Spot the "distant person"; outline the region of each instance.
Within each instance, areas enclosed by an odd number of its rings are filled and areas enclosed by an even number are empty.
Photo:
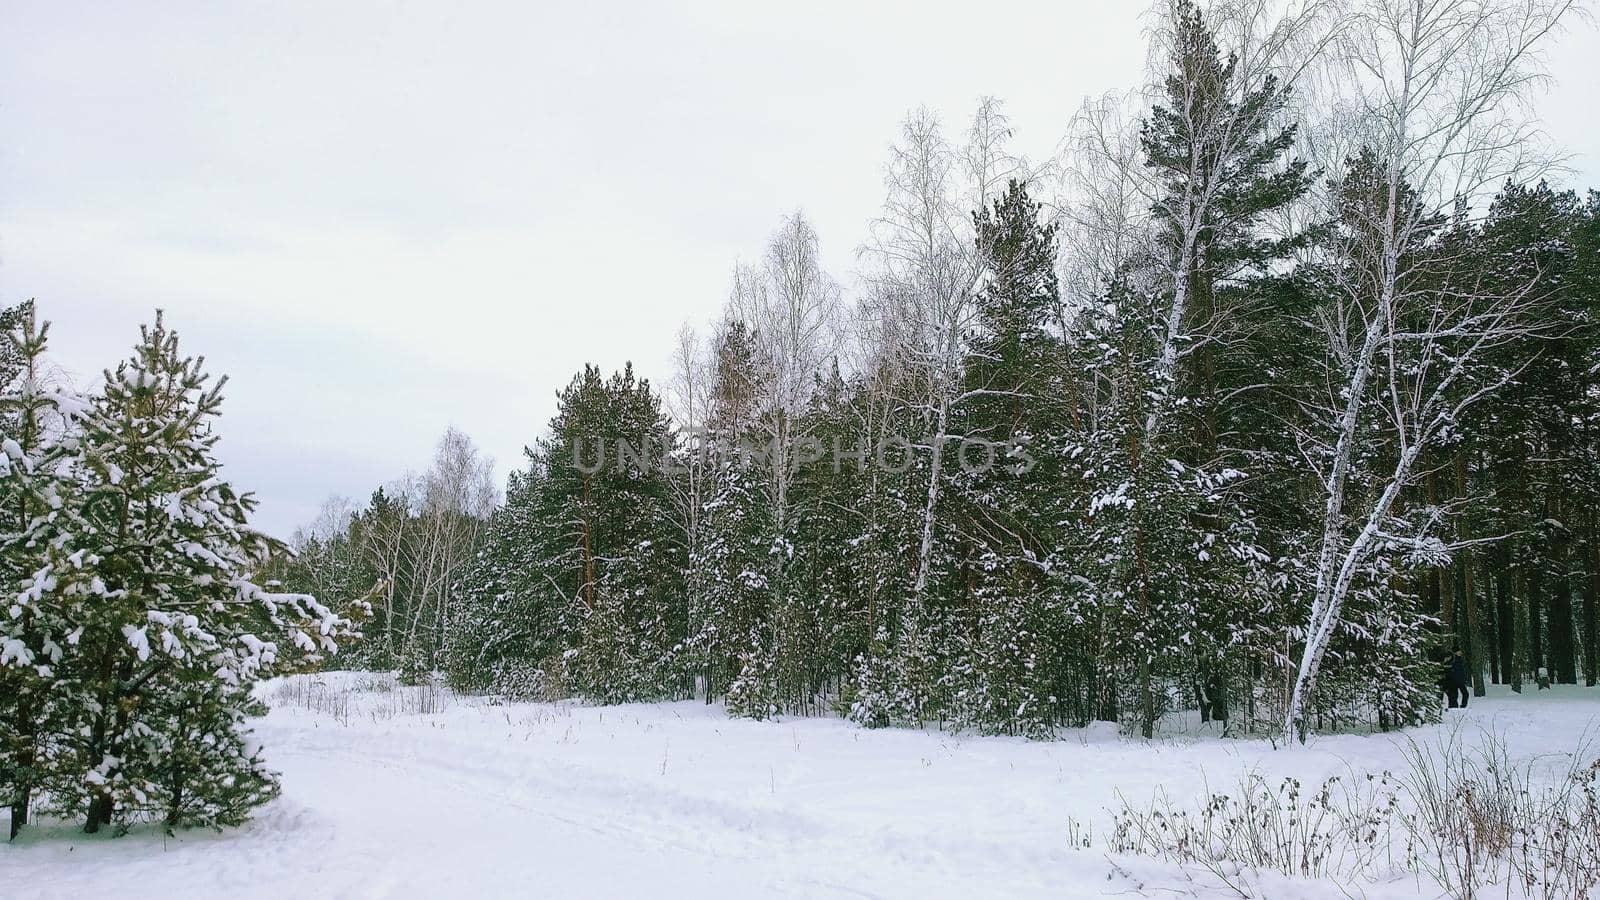
[[[1450,708],[1467,708],[1469,699],[1469,681],[1466,662],[1462,651],[1458,646],[1453,652],[1445,679],[1446,694]]]

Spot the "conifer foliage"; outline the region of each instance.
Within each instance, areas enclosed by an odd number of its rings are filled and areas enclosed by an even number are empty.
[[[22,365],[0,398],[20,437],[5,440],[4,499],[8,515],[0,542],[8,599],[2,677],[18,686],[4,695],[8,732],[3,775],[13,797],[12,828],[20,828],[36,800],[53,813],[85,816],[87,831],[157,819],[169,827],[235,825],[277,792],[276,775],[265,767],[244,723],[258,709],[249,692],[255,681],[286,665],[317,664],[354,633],[352,624],[309,596],[279,593],[258,583],[258,575],[281,546],[247,525],[255,501],[224,480],[215,452],[223,380],[212,381],[199,358],[185,357],[159,313],[130,358],[105,374],[102,391],[85,401],[48,389],[42,366],[46,336],[29,311],[7,337]]]

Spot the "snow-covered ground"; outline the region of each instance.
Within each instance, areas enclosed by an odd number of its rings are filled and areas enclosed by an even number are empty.
[[[272,764],[283,772],[284,794],[246,827],[225,833],[187,832],[170,839],[149,828],[119,839],[83,836],[67,825],[37,829],[0,851],[0,897],[230,898],[549,897],[971,897],[1236,896],[1200,872],[1068,846],[1069,816],[1103,829],[1118,795],[1146,801],[1158,787],[1186,803],[1208,783],[1226,786],[1251,766],[1270,778],[1292,774],[1311,784],[1334,772],[1400,769],[1403,738],[1393,735],[1323,737],[1304,749],[1274,750],[1268,743],[1189,736],[1146,744],[1092,729],[1053,743],[900,730],[868,731],[834,719],[793,719],[770,724],[728,720],[718,708],[692,702],[599,708],[557,704],[493,705],[481,700],[392,690],[376,675],[301,676],[264,687],[276,708],[256,726]],[[1561,688],[1514,697],[1497,689],[1449,721],[1472,731],[1492,725],[1521,759],[1575,748],[1583,735],[1600,732],[1600,690]],[[1262,875],[1254,889],[1266,897],[1415,897],[1420,891],[1413,879],[1356,885],[1315,884]],[[1421,742],[1437,737],[1437,727],[1409,732]]]

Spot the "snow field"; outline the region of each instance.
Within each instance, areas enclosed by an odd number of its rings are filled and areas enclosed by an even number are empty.
[[[1069,847],[1068,818],[1102,831],[1120,795],[1137,805],[1161,789],[1183,805],[1205,789],[1226,790],[1249,767],[1273,781],[1290,774],[1309,784],[1334,773],[1399,770],[1404,736],[1322,736],[1305,748],[1275,750],[1265,741],[1190,736],[1147,743],[1088,728],[1053,743],[908,730],[866,730],[837,719],[729,720],[719,707],[693,702],[596,707],[567,704],[509,704],[393,685],[385,676],[335,673],[276,680],[260,688],[274,708],[255,728],[271,763],[283,773],[284,794],[243,828],[222,834],[141,829],[121,839],[83,836],[70,824],[40,828],[0,852],[0,897],[333,897],[1085,897],[1157,895],[1235,896],[1209,876],[1149,860]],[[1513,756],[1564,769],[1560,754],[1600,731],[1600,690],[1561,688],[1515,697],[1497,690],[1445,724],[1407,733],[1425,744],[1453,725],[1469,736],[1489,727],[1504,735]],[[1261,875],[1251,882],[1268,897],[1417,897],[1414,880],[1343,886]]]

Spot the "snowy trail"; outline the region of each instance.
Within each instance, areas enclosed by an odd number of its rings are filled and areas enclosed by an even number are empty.
[[[1329,737],[1304,750],[1274,751],[1265,742],[1186,739],[1146,744],[1090,731],[1053,744],[895,730],[867,731],[830,719],[758,723],[730,721],[718,709],[692,703],[596,708],[534,704],[492,707],[466,699],[427,715],[400,713],[391,694],[352,692],[348,713],[332,716],[282,704],[256,726],[272,764],[283,772],[284,795],[244,828],[227,834],[185,833],[173,840],[145,830],[117,840],[81,837],[66,826],[38,831],[0,853],[0,896],[386,898],[431,897],[1097,897],[1167,892],[1224,897],[1176,868],[1066,848],[1068,816],[1102,827],[1119,790],[1137,802],[1160,786],[1180,800],[1197,795],[1204,779],[1222,788],[1252,765],[1271,778],[1292,773],[1307,781],[1348,767],[1369,772],[1398,766],[1397,737]],[[1523,756],[1572,747],[1600,712],[1600,691],[1568,689],[1516,700],[1494,697],[1475,706],[1464,722],[1497,724]],[[1341,896],[1336,887],[1296,883],[1268,896]],[[1413,884],[1363,886],[1369,898],[1414,896]],[[346,676],[324,676],[336,692]]]
[[[1064,866],[1071,860],[1058,828],[1041,835],[1030,865],[1015,867],[1018,833],[996,837],[966,832],[956,844],[935,834],[904,833],[890,814],[896,809],[881,795],[861,805],[859,823],[815,815],[757,797],[761,789],[739,791],[737,799],[722,799],[676,788],[670,779],[601,771],[538,753],[509,733],[502,748],[441,733],[411,744],[351,746],[342,736],[322,731],[295,737],[292,753],[279,754],[287,782],[303,769],[306,783],[326,782],[336,802],[318,806],[335,818],[352,822],[376,813],[395,826],[370,835],[372,872],[386,869],[394,846],[417,843],[413,830],[428,827],[416,810],[440,807],[459,820],[435,825],[441,836],[421,836],[426,845],[448,855],[466,845],[472,857],[453,865],[437,888],[499,894],[508,884],[500,870],[520,868],[533,876],[528,883],[551,895],[765,896],[974,896],[1006,885],[1011,892],[1059,894],[1062,886],[1040,881],[1040,854]],[[830,786],[771,768],[765,790],[772,796],[804,780],[806,793],[825,796]],[[393,881],[407,894],[433,882],[424,870]],[[392,816],[381,812],[383,798],[395,798]],[[382,890],[369,895],[353,888],[348,896],[395,896]],[[670,739],[661,744],[670,769]]]

